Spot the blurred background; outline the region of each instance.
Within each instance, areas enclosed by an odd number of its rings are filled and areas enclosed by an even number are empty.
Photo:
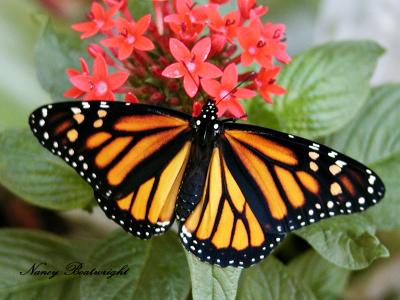
[[[373,79],[373,85],[390,82],[400,82],[400,42],[398,29],[400,28],[400,0],[284,0],[264,0],[263,3],[271,8],[267,18],[273,22],[281,22],[287,24],[287,35],[290,55],[295,55],[315,45],[327,41],[345,39],[371,39],[380,43],[387,51],[381,60]],[[40,86],[35,69],[36,40],[49,16],[54,22],[55,26],[64,27],[69,24],[83,19],[85,11],[90,4],[89,0],[0,0],[0,129],[8,127],[27,127],[27,115],[39,105],[50,102],[50,97]],[[44,229],[66,236],[75,237],[101,237],[116,227],[97,208],[90,212],[80,210],[63,213],[57,213],[32,206],[19,199],[0,185],[0,226]],[[400,299],[400,232],[383,232],[380,237],[391,252],[391,258],[376,262],[368,268],[352,275],[342,299]],[[60,78],[67,76],[61,72]]]

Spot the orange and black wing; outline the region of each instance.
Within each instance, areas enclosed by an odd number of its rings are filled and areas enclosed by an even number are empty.
[[[384,196],[384,185],[377,175],[370,169],[358,162],[325,146],[294,136],[254,126],[239,124],[226,124],[225,129],[213,153],[209,166],[208,173],[201,200],[189,216],[181,223],[180,236],[187,249],[202,260],[225,266],[248,266],[266,257],[288,232],[333,216],[360,212],[377,203]]]
[[[229,168],[227,158],[224,154],[221,146],[216,146],[212,153],[203,187],[203,192],[199,202],[185,219],[181,217],[179,230],[180,238],[186,249],[204,261],[222,266],[246,267],[263,259],[276,246],[285,234],[270,232],[264,229],[262,221],[257,218],[257,210],[262,207],[251,206],[243,190],[249,187],[241,186]]]
[[[43,146],[66,161],[70,165],[93,187],[97,201],[108,217],[136,236],[146,238],[166,230],[174,221],[176,199],[190,151],[191,139],[190,116],[171,110],[144,105],[119,102],[90,101],[92,102],[74,102],[58,103],[41,107],[31,114],[30,123],[33,132]]]

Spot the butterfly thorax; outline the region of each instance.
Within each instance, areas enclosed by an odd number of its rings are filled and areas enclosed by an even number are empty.
[[[201,112],[199,116],[193,120],[193,125],[192,125],[196,132],[195,136],[197,141],[203,146],[210,145],[222,131],[222,123],[218,119],[217,114],[218,110],[213,100],[208,100],[203,106]]]

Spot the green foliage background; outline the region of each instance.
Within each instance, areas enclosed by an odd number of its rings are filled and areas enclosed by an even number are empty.
[[[375,260],[390,255],[377,236],[377,231],[400,228],[399,184],[400,166],[400,84],[389,84],[372,88],[369,83],[379,58],[385,51],[373,41],[345,41],[326,44],[300,52],[280,74],[278,82],[289,91],[286,95],[275,100],[272,106],[258,98],[245,103],[250,122],[318,140],[365,163],[381,175],[387,187],[387,196],[380,204],[364,213],[350,216],[333,218],[294,232],[277,250],[278,254],[292,252],[293,245],[301,238],[312,247],[304,253],[291,255],[290,262],[280,260],[278,255],[273,255],[255,266],[245,270],[230,268],[223,269],[202,263],[183,250],[174,231],[145,243],[118,230],[103,239],[87,242],[61,238],[47,233],[12,229],[0,229],[0,299],[187,299],[190,293],[194,299],[339,299],[352,271],[366,268]],[[74,171],[39,145],[30,132],[26,125],[29,111],[45,102],[60,100],[69,83],[63,71],[68,67],[77,66],[78,58],[85,53],[85,46],[76,34],[63,25],[53,23],[37,13],[35,7],[26,1],[17,2],[6,1],[0,4],[0,20],[9,26],[0,29],[12,31],[14,39],[0,45],[0,56],[9,58],[2,66],[0,75],[10,81],[0,80],[0,183],[29,203],[42,207],[60,211],[90,208],[94,203],[91,189]],[[128,276],[112,278],[61,276],[51,279],[20,276],[19,272],[40,261],[49,262],[49,267],[63,269],[66,262],[81,261],[101,269],[130,265]],[[145,11],[150,8],[143,0],[131,3],[132,10]],[[27,12],[31,17],[29,25],[13,22],[14,17],[25,21]],[[32,77],[32,72],[36,72],[43,91]],[[34,58],[31,52],[34,44]]]

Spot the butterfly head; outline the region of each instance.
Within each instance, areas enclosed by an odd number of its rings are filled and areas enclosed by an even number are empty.
[[[195,118],[195,126],[199,128],[204,128],[208,127],[214,123],[217,122],[218,117],[217,114],[218,110],[214,101],[210,99],[202,106],[202,109],[200,114],[199,114],[197,118]]]
[[[218,110],[216,105],[214,101],[210,99],[203,105],[201,113],[199,116],[199,118],[207,120],[216,120],[217,118],[217,114]]]
[[[215,137],[220,133],[221,127],[221,123],[218,119],[217,113],[218,111],[216,104],[213,100],[209,99],[203,106],[200,115],[194,119],[194,126],[197,132],[202,138],[203,143],[206,143],[209,138],[213,139]]]

